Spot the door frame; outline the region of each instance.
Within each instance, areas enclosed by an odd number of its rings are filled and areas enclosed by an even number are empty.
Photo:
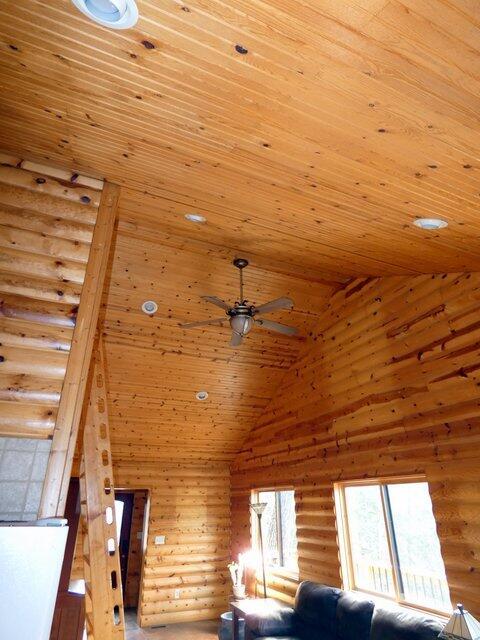
[[[135,494],[133,491],[114,489],[114,500],[116,501],[123,502],[123,507],[122,518],[119,535],[118,546],[120,561],[120,573],[123,595],[124,596],[125,589],[128,577],[128,569],[131,543],[132,524]],[[122,557],[124,554],[122,543],[126,536],[129,543],[126,552],[126,561],[122,562]]]
[[[139,591],[137,605],[137,623],[140,628],[141,626],[140,622],[141,620],[141,603],[143,599],[144,584],[145,564],[146,553],[148,545],[149,525],[149,520],[151,497],[151,491],[149,488],[140,486],[131,487],[123,485],[119,487],[115,487],[115,492],[131,492],[142,491],[146,493],[146,498],[144,510],[141,547],[141,566]]]

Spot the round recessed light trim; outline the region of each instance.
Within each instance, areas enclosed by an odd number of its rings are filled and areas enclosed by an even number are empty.
[[[143,303],[141,307],[142,311],[147,314],[150,315],[154,314],[158,310],[158,306],[157,303],[151,300],[148,300]]]
[[[115,29],[125,29],[133,27],[137,22],[139,17],[138,10],[135,0],[72,0],[73,4],[85,15],[102,26]]]
[[[189,213],[184,216],[186,220],[199,224],[205,223],[207,219],[203,216],[199,214],[198,214]]]
[[[203,390],[196,392],[196,399],[200,401],[203,401],[207,399],[209,395],[207,391]]]
[[[448,226],[448,222],[442,219],[434,218],[418,218],[413,221],[413,224],[419,228],[426,230],[435,230],[444,228]]]

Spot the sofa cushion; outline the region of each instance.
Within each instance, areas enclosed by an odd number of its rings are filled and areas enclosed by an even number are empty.
[[[337,636],[338,640],[370,640],[371,622],[375,606],[374,602],[356,593],[350,592],[342,592],[338,601],[337,610]]]
[[[376,607],[372,621],[371,640],[436,640],[444,625],[440,621],[428,616],[407,611],[400,608],[391,609]]]
[[[336,588],[308,581],[300,583],[298,588],[295,600],[295,609],[298,619],[297,626],[300,637],[310,640],[334,640],[336,636],[336,614],[337,604],[342,590]]]
[[[292,608],[287,607],[272,611],[246,614],[245,619],[245,626],[257,636],[284,636],[291,635],[294,631],[296,614]]]

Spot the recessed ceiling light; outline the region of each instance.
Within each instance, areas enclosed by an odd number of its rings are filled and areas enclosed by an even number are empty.
[[[196,223],[206,223],[206,219],[203,215],[190,213],[184,216],[186,220]]]
[[[72,0],[73,4],[85,15],[94,21],[106,27],[117,29],[126,29],[135,25],[138,20],[138,9],[135,0]]]
[[[209,394],[208,393],[207,391],[201,390],[203,391],[198,391],[196,394],[196,399],[200,401],[203,401],[207,399]]]
[[[154,314],[158,309],[158,306],[156,302],[149,300],[143,303],[141,307],[142,311],[147,314],[150,315]]]
[[[448,222],[444,220],[435,218],[418,218],[414,220],[413,224],[418,227],[422,229],[429,230],[435,230],[447,227],[448,226]]]

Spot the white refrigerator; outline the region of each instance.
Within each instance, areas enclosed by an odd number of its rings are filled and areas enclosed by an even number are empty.
[[[62,564],[64,556],[68,528],[65,520],[56,518],[20,523],[0,522],[0,638],[7,640],[48,640],[52,622]]]

